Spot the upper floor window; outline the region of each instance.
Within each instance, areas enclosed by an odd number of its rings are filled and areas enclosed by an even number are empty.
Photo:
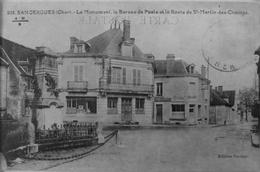
[[[141,85],[141,71],[139,70],[133,69],[133,85]]]
[[[83,65],[75,65],[74,68],[74,81],[83,81],[83,72],[84,70]]]
[[[119,67],[112,67],[112,80],[111,78],[113,84],[114,83],[119,83],[117,84],[121,83],[121,68]]]
[[[156,83],[156,95],[158,96],[162,96],[163,94],[163,83]]]

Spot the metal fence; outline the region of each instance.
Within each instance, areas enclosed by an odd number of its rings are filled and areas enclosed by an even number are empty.
[[[37,144],[47,145],[51,146],[51,145],[56,147],[59,146],[65,148],[63,147],[68,147],[72,146],[75,147],[75,145],[78,141],[83,142],[87,140],[90,140],[97,137],[97,124],[95,123],[88,123],[84,122],[76,123],[72,122],[68,122],[61,125],[53,125],[51,129],[40,129],[36,131],[36,136],[35,140]]]

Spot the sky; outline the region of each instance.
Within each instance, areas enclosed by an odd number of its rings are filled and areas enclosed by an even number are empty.
[[[205,57],[209,58],[212,65],[221,64],[218,68],[223,68],[223,64],[233,65],[240,70],[233,72],[221,72],[210,67],[209,72],[209,78],[213,86],[223,85],[225,89],[239,89],[245,87],[253,87],[256,69],[255,64],[258,58],[254,55],[254,51],[260,46],[260,4],[253,2],[248,3],[242,2],[153,2],[149,1],[141,2],[86,2],[80,1],[70,2],[66,1],[52,2],[10,2],[4,1],[3,5],[2,26],[2,34],[5,38],[28,47],[34,48],[38,46],[46,46],[57,52],[63,52],[69,49],[69,37],[75,36],[86,41],[95,36],[109,29],[112,21],[116,16],[118,21],[128,18],[131,22],[131,37],[134,37],[137,45],[144,53],[152,53],[156,59],[165,59],[168,54],[175,54],[176,58],[184,60],[189,63],[194,63],[199,72],[202,64],[207,65]],[[21,19],[28,20],[28,22],[22,22],[20,26],[18,22],[14,22],[15,19],[19,20]],[[41,10],[45,11],[49,9],[51,14],[40,14]],[[107,14],[93,14],[101,11],[110,12]],[[38,14],[30,14],[31,10],[37,10]]]

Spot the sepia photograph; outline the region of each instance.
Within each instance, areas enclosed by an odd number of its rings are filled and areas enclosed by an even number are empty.
[[[196,1],[186,0],[144,0],[140,1],[120,0],[74,0],[1,0],[0,5],[1,12],[0,19],[0,172],[7,171],[118,172],[260,172],[260,8],[260,0],[225,0],[221,1],[209,0]]]

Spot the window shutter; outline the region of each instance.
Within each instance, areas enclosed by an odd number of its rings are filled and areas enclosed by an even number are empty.
[[[137,72],[137,85],[141,85],[141,71],[139,69]]]
[[[123,68],[123,84],[126,84],[126,68]]]
[[[136,85],[136,69],[133,69],[133,85]]]
[[[74,81],[78,81],[78,66],[76,64],[74,67]]]
[[[79,67],[79,81],[83,81],[83,66],[81,64]]]
[[[117,73],[117,83],[121,83],[121,69],[118,68],[116,69]]]

